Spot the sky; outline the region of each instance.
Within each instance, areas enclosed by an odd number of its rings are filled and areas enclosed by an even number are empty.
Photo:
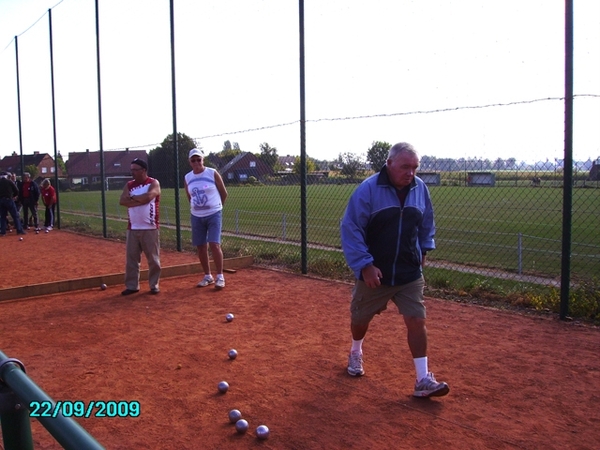
[[[565,0],[304,0],[306,135],[306,155],[319,160],[332,160],[347,152],[364,157],[374,141],[411,142],[420,154],[440,158],[515,159],[530,162],[564,158],[565,32]],[[15,153],[54,153],[54,134],[58,151],[67,159],[70,152],[131,148],[152,150],[174,131],[171,77],[170,0],[99,0],[100,86],[97,77],[95,0],[0,0],[0,158]],[[174,0],[177,130],[193,138],[206,153],[221,151],[224,141],[237,142],[242,150],[258,153],[263,141],[276,148],[280,156],[300,154],[300,109],[299,2],[290,0]],[[573,156],[576,161],[600,158],[600,1],[576,0],[574,4],[574,93]],[[56,125],[52,119],[49,11],[51,8]],[[18,41],[21,130],[19,134],[15,35]],[[98,91],[101,95],[102,144],[100,143]]]

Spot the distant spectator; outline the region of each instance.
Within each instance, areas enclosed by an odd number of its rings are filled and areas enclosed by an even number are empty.
[[[44,226],[47,231],[51,231],[54,225],[55,209],[57,199],[55,190],[51,184],[50,180],[46,178],[43,180],[42,185],[41,194],[43,202],[45,206],[45,217]]]
[[[7,227],[7,214],[10,214],[13,219],[15,226],[17,229],[17,234],[26,234],[19,219],[14,200],[18,195],[18,189],[14,183],[9,178],[10,174],[4,173],[0,173],[0,237],[5,236]]]
[[[23,175],[23,180],[17,184],[19,192],[19,200],[23,208],[23,223],[29,230],[29,213],[30,211],[33,218],[33,224],[36,231],[40,231],[38,219],[38,213],[37,211],[40,192],[38,185],[31,179],[30,173],[26,172]]]

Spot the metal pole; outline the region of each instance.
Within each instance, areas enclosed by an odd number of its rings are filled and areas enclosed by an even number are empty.
[[[304,275],[308,272],[307,255],[307,190],[306,186],[307,182],[306,169],[307,171],[306,156],[306,119],[305,96],[305,53],[304,30],[304,0],[299,0],[299,48],[300,70],[300,160],[301,166],[300,170],[301,200],[301,270]]]
[[[56,197],[56,209],[55,226],[60,229],[60,214],[59,191],[58,162],[58,155],[56,133],[55,95],[54,76],[53,44],[52,17],[52,12],[51,9],[48,10],[49,24],[50,60],[51,84],[52,108],[53,141],[54,155],[54,165],[55,171],[54,182]]]
[[[569,311],[571,248],[572,216],[572,173],[573,159],[572,155],[573,125],[573,0],[565,0],[565,19],[565,136],[563,180],[563,228],[562,239],[560,319],[566,321]]]
[[[518,235],[518,274],[521,275],[522,273],[522,250],[523,252],[522,243],[522,233],[519,232]]]
[[[96,47],[97,69],[98,101],[99,140],[99,153],[100,163],[101,185],[102,223],[103,221],[103,237],[107,238],[106,204],[105,193],[105,174],[104,161],[102,116],[101,97],[101,79],[100,56],[100,41],[99,18],[99,13],[98,0],[95,0],[96,37]]]
[[[52,406],[52,413],[50,417],[39,417],[38,420],[44,426],[63,448],[71,450],[88,450],[104,449],[101,445],[76,422],[72,418],[63,416],[60,410],[55,409],[56,403],[38,386],[26,375],[20,363],[15,360],[7,358],[5,354],[0,351],[0,380],[13,391],[22,402],[22,406],[25,412],[32,402],[49,402]]]
[[[174,16],[174,0],[170,0],[170,26],[171,48],[171,65],[172,87],[172,105],[173,127],[174,169],[175,206],[176,234],[176,245],[178,251],[182,251],[181,230],[179,180],[179,155],[178,140],[177,125],[176,102],[175,50]]]
[[[21,177],[25,171],[24,164],[24,160],[22,140],[22,132],[21,109],[20,88],[19,65],[18,40],[18,36],[15,36],[16,67],[17,98],[18,114],[19,140],[20,155]]]
[[[6,385],[0,382],[0,419],[4,448],[6,450],[33,450],[34,448],[29,417],[29,411],[23,404],[15,393]]]

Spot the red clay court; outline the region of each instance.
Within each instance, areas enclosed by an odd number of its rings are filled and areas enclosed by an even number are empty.
[[[142,413],[136,418],[94,417],[76,420],[106,449],[222,449],[233,448],[290,449],[455,449],[597,449],[600,444],[600,329],[535,315],[521,314],[427,298],[430,367],[438,379],[447,381],[452,389],[447,397],[425,400],[412,398],[414,370],[406,342],[404,326],[393,305],[373,322],[364,344],[366,376],[356,379],[345,374],[350,341],[348,313],[351,285],[248,266],[226,275],[227,285],[223,291],[195,287],[199,273],[162,277],[160,295],[149,296],[147,283],[142,283],[140,293],[123,298],[120,294],[125,255],[124,243],[56,231],[46,234],[28,234],[22,242],[10,235],[1,239],[2,275],[0,282],[0,351],[23,362],[30,377],[56,401],[139,401]],[[100,275],[111,282],[104,292],[98,286],[5,301],[15,287],[29,285],[26,292],[40,292],[39,284],[79,280],[67,285],[75,288],[88,279],[95,283]],[[35,449],[61,448],[36,420],[31,419]],[[162,251],[163,268],[198,263],[194,254]],[[235,407],[249,423],[249,432],[240,436],[228,419],[228,412]],[[267,440],[257,440],[254,429],[264,423],[272,432]],[[217,384],[224,379],[231,386],[227,394],[219,394]],[[228,351],[234,347],[240,355],[234,360],[228,359]],[[232,323],[225,320],[227,312],[236,315]]]

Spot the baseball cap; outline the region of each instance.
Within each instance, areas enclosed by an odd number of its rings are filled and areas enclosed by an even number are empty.
[[[192,158],[194,156],[198,156],[203,157],[203,153],[200,149],[196,148],[194,148],[190,150],[188,157],[188,159]]]
[[[135,164],[146,170],[148,169],[148,166],[146,162],[138,158],[135,158],[131,163],[131,164]]]

